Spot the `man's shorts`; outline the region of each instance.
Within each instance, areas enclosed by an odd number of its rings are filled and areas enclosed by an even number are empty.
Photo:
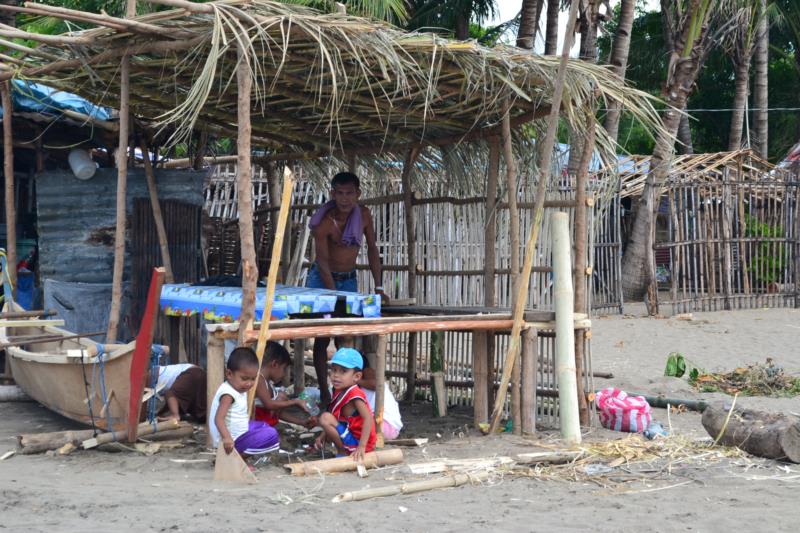
[[[359,444],[359,440],[349,431],[348,425],[344,422],[339,422],[337,426],[337,431],[340,437],[345,448],[351,453],[357,449]]]
[[[358,292],[356,271],[344,272],[346,273],[332,272],[334,279],[336,290],[347,292]],[[316,288],[325,289],[326,287],[322,280],[316,264],[314,264],[308,271],[306,282],[306,287],[311,288]]]

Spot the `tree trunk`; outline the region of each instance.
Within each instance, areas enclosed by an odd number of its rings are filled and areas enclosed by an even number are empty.
[[[635,10],[636,0],[622,0],[620,7],[620,18],[609,61],[613,72],[622,78],[625,78],[629,54],[632,26],[635,14]],[[614,101],[610,105],[604,121],[604,126],[609,135],[613,140],[617,140],[622,107],[619,102]]]
[[[3,118],[4,187],[5,195],[5,218],[7,242],[6,252],[8,275],[12,288],[17,286],[17,255],[16,222],[17,218],[15,200],[13,136],[13,120],[12,81],[2,82],[2,105],[4,113]],[[16,292],[12,289],[12,294]]]
[[[470,13],[459,12],[456,16],[455,27],[455,35],[456,39],[461,40],[465,40],[469,38],[469,25]]]
[[[555,55],[557,52],[558,26],[558,17],[560,9],[560,0],[547,0],[547,14],[546,21],[545,44],[544,55]]]
[[[754,455],[777,460],[786,460],[800,464],[800,421],[797,417],[745,409],[735,409],[729,418],[730,406],[720,405],[710,405],[703,412],[702,423],[709,435],[723,445],[734,446]]]
[[[525,49],[533,49],[535,43],[535,39],[538,28],[538,24],[544,0],[523,0],[522,4],[520,24],[517,37],[516,46]]]
[[[767,18],[764,14],[766,7],[766,0],[759,0],[760,5],[759,9],[760,17],[756,39],[756,47],[754,55],[754,75],[753,104],[755,109],[754,114],[754,124],[755,150],[763,159],[768,157],[768,76],[769,34],[769,28]]]
[[[734,151],[741,148],[745,107],[747,102],[749,82],[749,74],[752,48],[748,46],[739,54],[738,52],[734,61],[735,69],[735,89],[733,103],[733,108],[729,136],[728,151]]]
[[[256,257],[254,238],[252,204],[251,132],[252,132],[250,112],[251,107],[252,73],[246,57],[246,52],[239,48],[239,64],[237,69],[238,109],[237,153],[238,157],[237,166],[238,207],[242,265],[242,301],[239,322],[239,345],[243,344],[245,333],[254,317],[258,267]]]
[[[678,139],[677,150],[678,154],[685,155],[694,154],[692,136],[690,125],[689,116],[688,114],[682,114],[677,134],[677,141]]]

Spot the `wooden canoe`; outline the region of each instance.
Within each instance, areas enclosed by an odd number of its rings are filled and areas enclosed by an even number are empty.
[[[108,345],[102,363],[97,356],[97,343],[91,339],[79,338],[49,341],[30,345],[9,346],[5,349],[13,378],[19,387],[32,398],[47,408],[75,421],[88,425],[94,420],[94,425],[105,430],[121,430],[127,427],[129,407],[130,375],[135,343]],[[73,335],[70,331],[51,326],[36,325],[36,319],[30,319],[31,326],[0,327],[0,343],[8,342],[9,337],[57,335],[65,337]],[[102,381],[105,385],[107,406],[104,406]],[[12,310],[22,309],[15,306]]]

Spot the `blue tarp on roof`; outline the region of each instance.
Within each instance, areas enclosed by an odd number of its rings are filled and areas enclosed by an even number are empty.
[[[13,80],[12,100],[16,111],[60,114],[60,111],[69,110],[84,114],[99,120],[107,120],[112,116],[109,108],[98,106],[79,96],[36,83],[22,80]],[[3,114],[2,108],[0,108],[0,119]]]

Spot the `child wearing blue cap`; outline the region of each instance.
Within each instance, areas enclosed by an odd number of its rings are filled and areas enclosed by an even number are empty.
[[[333,355],[329,375],[334,391],[333,398],[326,412],[320,416],[319,423],[323,430],[316,443],[317,449],[322,449],[326,442],[333,442],[340,455],[352,455],[355,461],[360,462],[364,460],[365,454],[374,450],[376,439],[374,417],[364,392],[357,383],[362,378],[363,358],[357,350],[350,348],[341,348]]]

